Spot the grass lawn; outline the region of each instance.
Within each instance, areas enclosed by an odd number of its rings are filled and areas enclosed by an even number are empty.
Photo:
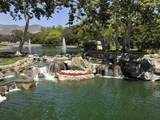
[[[3,48],[7,46],[0,43],[0,48]]]
[[[23,57],[16,57],[14,58],[0,58],[0,66],[5,65],[13,64],[14,63],[19,60],[25,58]]]
[[[7,46],[0,43],[0,52],[2,52]]]

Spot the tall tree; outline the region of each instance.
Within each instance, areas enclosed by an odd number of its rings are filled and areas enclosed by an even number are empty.
[[[1,0],[0,3],[0,13],[3,12],[5,13],[9,11],[10,9],[11,4],[8,2],[4,0]]]
[[[11,16],[16,20],[17,19],[24,19],[26,21],[25,28],[23,34],[22,40],[20,41],[19,50],[21,52],[22,52],[23,46],[26,40],[26,38],[28,31],[30,19],[35,18],[39,19],[44,16],[48,18],[53,16],[52,15],[56,12],[54,11],[60,10],[64,5],[66,8],[68,0],[3,0],[0,4],[0,12],[2,12],[6,13],[7,11],[10,12]]]

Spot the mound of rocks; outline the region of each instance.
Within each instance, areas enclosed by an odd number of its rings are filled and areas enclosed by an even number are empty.
[[[128,78],[133,78],[137,80],[160,80],[160,56],[156,54],[151,54],[153,55],[145,55],[142,57],[135,57],[135,59],[132,55],[132,57],[128,57],[127,62],[126,59],[124,59],[121,61],[121,65],[122,71],[124,76]]]
[[[34,62],[33,58],[32,58],[26,57],[28,58],[25,58],[14,63],[9,65],[0,66],[0,79],[1,79],[6,76],[16,73],[18,73],[24,70],[29,66],[33,64]]]

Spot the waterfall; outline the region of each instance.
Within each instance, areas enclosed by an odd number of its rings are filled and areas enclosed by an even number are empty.
[[[105,76],[109,76],[109,69],[107,65],[105,68]]]
[[[15,75],[9,75],[4,77],[5,79],[9,79],[15,77]]]
[[[20,56],[23,55],[19,52],[21,51],[16,51],[15,56]]]
[[[40,75],[41,74],[43,74],[45,79],[48,80],[52,81],[56,81],[55,77],[53,76],[55,75],[51,75],[48,71],[48,69],[46,65],[45,67],[43,67],[39,68]]]
[[[33,80],[38,81],[39,81],[39,77],[38,76],[39,72],[39,68],[37,67],[33,67],[32,70],[32,74]]]
[[[1,96],[0,94],[0,103],[6,100],[7,98],[5,96]]]
[[[66,54],[67,46],[66,47],[66,42],[65,38],[63,38],[62,45],[62,53],[65,54]]]
[[[113,68],[113,69],[108,66],[105,66],[105,76],[103,77],[107,78],[111,78],[122,79],[123,78],[120,67],[118,65]]]
[[[7,94],[11,92],[19,91],[20,89],[19,90],[15,82],[11,85],[9,86],[8,87],[9,91],[4,93]]]
[[[112,70],[109,66],[105,66],[104,71],[105,69],[105,76],[113,76],[113,68]]]
[[[50,73],[56,72],[55,71],[55,65],[53,64],[49,64],[48,71]]]

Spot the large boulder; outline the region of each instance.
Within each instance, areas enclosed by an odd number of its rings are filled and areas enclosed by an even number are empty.
[[[159,74],[160,76],[160,55],[158,54],[149,54],[147,55],[146,55],[142,58],[147,59],[148,59],[152,65],[154,70],[153,72],[156,74]]]
[[[154,73],[160,75],[160,58],[158,59],[154,59],[152,60],[154,67]]]
[[[158,60],[154,58],[152,58],[148,55],[146,55],[142,57],[135,57],[135,55],[126,55],[128,56],[123,56],[120,62],[123,75],[128,78],[134,78],[136,80],[156,80],[160,79],[160,76],[155,75],[158,73],[159,73],[160,67],[159,68],[160,63],[158,58]]]
[[[126,63],[121,66],[122,72],[124,76],[124,77],[131,78],[136,78],[136,80],[141,73],[140,70],[140,64],[137,62],[128,62]]]
[[[48,67],[48,71],[51,73],[55,73],[60,71],[63,70],[67,70],[68,69],[68,65],[65,63],[61,61],[55,61],[51,63],[50,63]]]

